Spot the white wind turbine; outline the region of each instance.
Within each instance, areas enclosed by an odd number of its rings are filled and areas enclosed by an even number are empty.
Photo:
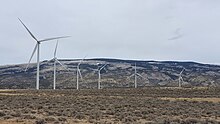
[[[80,70],[80,66],[82,62],[83,62],[86,57],[86,56],[78,63],[77,67],[77,71],[76,69],[77,73],[77,91],[79,88],[79,75],[82,81],[83,80],[82,75]]]
[[[57,58],[56,56],[58,44],[58,39],[57,41],[54,53],[54,58],[51,60],[49,60],[54,62],[54,74],[53,87],[54,91],[56,88],[56,64],[58,63],[64,68],[67,70],[68,70]]]
[[[181,87],[181,82],[185,82],[184,81],[182,77],[182,73],[184,72],[185,68],[183,68],[179,75],[178,82],[178,86]]]
[[[98,73],[98,89],[101,89],[101,84],[100,86],[101,80],[101,70],[103,70],[106,65],[107,67],[107,64],[104,65],[97,69]],[[96,64],[99,65],[99,63]]]
[[[51,38],[47,38],[42,40],[38,40],[25,25],[21,20],[21,19],[18,18],[19,20],[31,36],[37,43],[36,44],[30,58],[27,66],[25,70],[26,71],[29,65],[31,60],[32,60],[33,56],[37,50],[37,69],[36,84],[36,88],[38,91],[39,87],[39,76],[40,62],[39,63],[40,59],[39,61],[40,57],[40,44],[45,41],[48,41],[58,39],[70,37],[70,36],[57,37]]]
[[[128,77],[129,78],[134,76],[134,87],[137,88],[137,78],[138,76],[146,80],[149,80],[141,75],[142,74],[137,73],[137,69],[136,64],[135,62],[135,73]]]
[[[214,81],[209,82],[211,83],[211,86],[216,87],[218,86],[214,83],[216,82]]]

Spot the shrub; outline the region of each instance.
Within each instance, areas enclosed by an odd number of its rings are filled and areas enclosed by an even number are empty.
[[[77,113],[75,116],[75,118],[81,120],[85,118],[86,117],[82,114],[84,113]]]
[[[61,121],[67,121],[67,119],[63,117],[59,117],[58,120]]]
[[[190,124],[195,124],[200,123],[200,120],[195,118],[186,118],[184,121],[185,123]]]
[[[35,121],[35,124],[46,124],[45,120],[43,119],[39,119]]]
[[[5,120],[13,118],[11,117],[13,116],[7,115],[2,118]]]
[[[33,115],[23,115],[23,119],[35,119],[37,118]]]
[[[11,116],[16,117],[20,117],[22,115],[18,112],[13,112],[12,111]]]
[[[1,111],[0,112],[0,117],[2,117],[6,115],[5,112]]]
[[[48,122],[55,121],[57,120],[53,117],[47,117],[46,116],[45,121],[50,121]]]

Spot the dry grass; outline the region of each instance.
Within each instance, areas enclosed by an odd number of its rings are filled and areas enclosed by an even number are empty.
[[[12,92],[17,90],[9,89],[0,89],[1,94],[3,92]]]
[[[77,123],[80,124],[93,123],[108,124],[115,123],[119,124],[130,123],[141,123],[139,124],[152,123],[154,124],[161,123],[220,123],[220,89],[200,89],[158,88],[148,88],[144,89],[118,89],[86,90],[55,90],[57,91],[50,90],[26,90],[0,91],[0,124],[31,123],[41,124],[68,123],[73,124]]]
[[[26,95],[24,94],[20,94],[8,93],[0,93],[0,95],[5,96],[13,96]]]
[[[220,98],[178,98],[164,97],[159,98],[163,100],[179,101],[192,101],[203,102],[207,102],[220,103]]]

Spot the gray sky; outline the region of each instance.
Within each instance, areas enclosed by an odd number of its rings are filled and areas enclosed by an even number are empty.
[[[206,63],[220,64],[219,48],[220,44],[220,0],[37,0],[33,1],[29,0],[3,0],[0,5],[0,49],[1,65],[27,62],[36,43],[30,36],[18,20],[17,17],[21,18],[23,22],[27,25],[32,32],[39,39],[56,36],[71,35],[72,37],[68,39],[64,39],[60,40],[58,48],[58,58],[81,58],[87,54],[91,58],[97,57],[99,58],[103,57],[129,59],[158,60],[167,60],[194,61]],[[41,60],[52,58],[55,45],[55,41],[41,43]],[[34,56],[33,62],[36,60]]]

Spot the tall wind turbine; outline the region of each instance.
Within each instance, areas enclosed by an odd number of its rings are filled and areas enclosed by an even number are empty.
[[[77,68],[77,91],[79,88],[79,75],[82,81],[82,75],[80,70],[80,66],[82,62],[83,62],[86,57],[86,56],[78,63]]]
[[[101,69],[102,71],[107,64],[106,64],[102,66],[98,69],[98,89],[101,89],[100,82],[101,84]],[[99,64],[99,63],[98,62],[98,64]]]
[[[138,76],[146,80],[149,80],[141,75],[142,74],[137,73],[137,69],[136,64],[135,62],[135,73],[133,74],[129,77],[128,78],[135,76],[134,77],[134,87],[137,88],[137,78]]]
[[[33,56],[37,50],[37,69],[36,84],[36,88],[38,91],[39,87],[39,76],[40,62],[39,63],[40,59],[39,61],[40,57],[40,44],[45,41],[48,41],[58,39],[70,37],[71,36],[64,36],[60,37],[48,38],[40,40],[37,39],[31,32],[27,27],[21,20],[21,19],[18,18],[21,23],[25,28],[34,40],[37,42],[32,53],[27,66],[25,70],[26,71],[33,57]]]
[[[185,68],[183,68],[179,75],[178,82],[178,86],[181,87],[181,82],[185,82],[184,81],[182,77],[182,73],[184,72]]]

